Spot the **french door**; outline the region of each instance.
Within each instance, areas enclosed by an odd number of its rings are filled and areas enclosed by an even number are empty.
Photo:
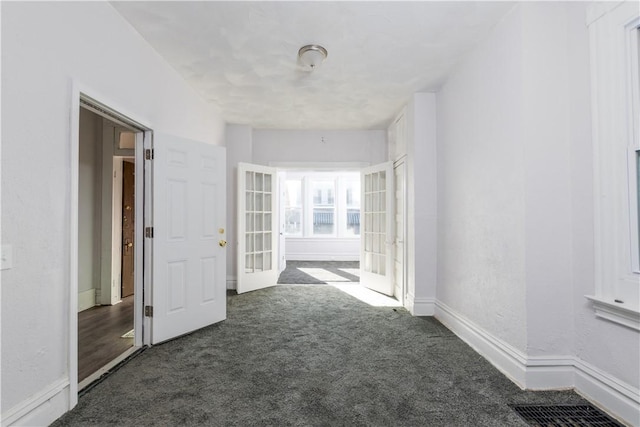
[[[238,168],[238,270],[237,292],[242,293],[276,285],[279,273],[278,252],[279,233],[278,222],[278,193],[277,170],[269,167],[243,163],[239,163]]]
[[[394,174],[392,161],[363,169],[361,173],[361,190],[362,194],[361,221],[361,233],[360,278],[361,284],[373,290],[390,296],[394,295],[394,256],[393,251],[394,227],[395,219],[393,214],[394,210]]]

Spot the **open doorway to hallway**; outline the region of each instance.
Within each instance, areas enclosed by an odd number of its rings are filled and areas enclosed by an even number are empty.
[[[134,347],[135,244],[136,187],[135,170],[135,152],[136,130],[102,116],[87,108],[80,107],[79,140],[78,237],[78,382],[82,385],[88,382],[106,365]]]

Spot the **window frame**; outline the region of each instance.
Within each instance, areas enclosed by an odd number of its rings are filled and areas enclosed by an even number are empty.
[[[595,294],[584,296],[592,302],[596,316],[619,324],[640,331],[640,270],[638,226],[638,200],[636,152],[640,149],[639,120],[640,74],[638,46],[640,22],[640,13],[633,1],[616,4],[598,4],[591,7],[589,22],[592,89],[592,124],[594,175],[594,212]]]
[[[304,199],[305,191],[304,186],[304,182],[303,178],[295,179],[285,179],[285,187],[287,181],[296,181],[300,183],[300,207],[299,205],[300,213],[300,223],[299,227],[301,232],[294,234],[288,234],[285,221],[285,228],[284,226],[283,232],[286,237],[302,237],[304,234],[304,214],[305,216]],[[287,207],[286,203],[287,197],[283,193],[282,198],[283,207],[282,205],[282,211],[286,218]],[[287,190],[285,188],[285,194]]]
[[[288,171],[285,181],[294,180],[301,180],[302,184],[302,219],[301,234],[287,234],[285,231],[285,238],[290,239],[359,239],[360,235],[353,235],[348,232],[346,215],[348,207],[346,201],[346,181],[360,181],[360,172],[352,170],[321,171],[311,170],[298,170],[296,171]],[[334,233],[330,234],[314,234],[313,220],[314,200],[314,194],[312,190],[312,181],[333,181],[334,185]]]

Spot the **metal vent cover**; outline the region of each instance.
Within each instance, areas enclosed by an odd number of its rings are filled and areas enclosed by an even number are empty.
[[[598,409],[591,405],[532,405],[528,404],[522,405],[517,405],[513,404],[509,406],[531,426],[546,427],[572,427],[576,426],[587,427],[596,426],[601,427],[625,427]]]

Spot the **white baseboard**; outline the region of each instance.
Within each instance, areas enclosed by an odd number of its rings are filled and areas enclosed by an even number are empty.
[[[95,289],[88,289],[90,290],[83,291],[78,293],[78,312],[85,310],[92,307],[96,305],[96,293]]]
[[[226,282],[226,289],[229,290],[236,290],[237,288],[237,279],[234,277],[227,277]]]
[[[433,316],[435,313],[435,299],[431,298],[420,298],[410,295],[406,298],[409,306],[408,309],[412,315],[417,316]]]
[[[640,426],[640,390],[573,356],[528,356],[483,329],[441,302],[437,301],[434,316],[521,388],[533,390],[572,389],[612,416],[632,426]]]
[[[2,419],[1,423],[2,427],[17,426],[46,426],[52,423],[69,410],[69,382],[68,377],[57,381],[37,394],[22,402],[2,414]]]
[[[524,389],[526,385],[526,381],[525,368],[527,359],[525,354],[499,339],[493,336],[440,301],[437,301],[435,311],[435,317],[492,364],[520,387]]]
[[[525,385],[527,389],[534,390],[565,389],[569,389],[574,386],[575,360],[573,356],[532,356],[526,358],[525,367]]]
[[[611,415],[628,424],[635,427],[640,426],[640,389],[634,387],[618,379],[588,363],[576,357],[575,362],[575,374],[574,378],[575,386],[575,390],[584,397]]]

